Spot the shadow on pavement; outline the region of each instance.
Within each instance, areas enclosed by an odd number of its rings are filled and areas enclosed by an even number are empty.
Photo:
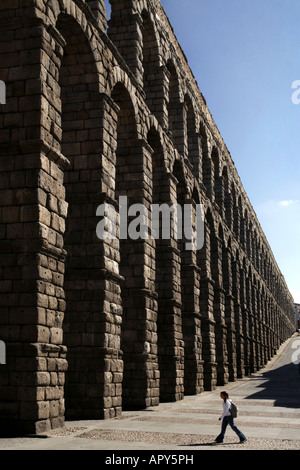
[[[256,383],[256,388],[261,390],[247,396],[246,399],[275,399],[274,406],[296,408],[300,408],[300,366],[293,363],[289,363],[277,368],[262,373],[256,378],[252,378],[252,384]]]

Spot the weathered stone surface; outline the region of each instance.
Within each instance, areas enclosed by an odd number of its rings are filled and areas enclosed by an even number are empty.
[[[0,116],[0,306],[0,340],[5,341],[7,363],[0,366],[0,426],[39,433],[64,424],[64,417],[104,419],[120,416],[122,408],[154,406],[163,401],[181,400],[186,394],[197,394],[257,370],[267,362],[293,330],[293,301],[241,183],[228,151],[211,116],[165,14],[158,0],[111,0],[112,13],[108,28],[103,0],[25,0],[1,0],[1,34],[0,79],[6,82],[7,99]],[[148,209],[154,204],[203,204],[205,209],[205,243],[200,250],[187,250],[184,242],[176,239],[173,229],[170,239],[99,239],[96,234],[98,206],[106,202],[119,210],[119,196],[128,196],[128,206],[140,202]]]

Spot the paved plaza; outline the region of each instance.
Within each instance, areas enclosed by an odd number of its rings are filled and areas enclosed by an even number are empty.
[[[0,450],[80,450],[133,451],[139,450],[158,451],[194,452],[198,450],[234,450],[300,450],[300,369],[294,362],[299,348],[300,336],[295,335],[284,343],[276,356],[267,365],[264,369],[246,378],[209,392],[205,392],[197,396],[187,396],[184,400],[174,403],[164,403],[146,410],[124,412],[121,418],[102,421],[68,421],[64,429],[58,429],[36,437],[0,438]],[[247,437],[247,442],[240,444],[236,435],[228,428],[223,445],[214,445],[213,441],[221,429],[218,419],[222,411],[222,403],[218,394],[225,388],[241,410],[235,422]]]

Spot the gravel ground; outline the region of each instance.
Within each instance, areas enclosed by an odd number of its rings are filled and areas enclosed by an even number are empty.
[[[168,444],[175,444],[181,446],[191,446],[195,447],[208,446],[215,446],[212,436],[208,436],[189,434],[165,433],[122,431],[109,431],[93,430],[79,434],[76,438],[111,440],[125,441],[130,442],[138,442]],[[300,442],[289,440],[265,439],[259,439],[251,438],[241,445],[235,438],[227,437],[223,444],[216,445],[217,449],[226,448],[235,448],[238,446],[239,448],[256,450],[300,450]]]

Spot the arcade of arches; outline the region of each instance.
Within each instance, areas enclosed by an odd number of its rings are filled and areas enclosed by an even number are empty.
[[[103,0],[1,0],[1,44],[0,77],[7,85],[7,102],[1,109],[0,151],[1,225],[0,257],[1,339],[6,345],[6,365],[0,365],[0,426],[36,433],[64,425],[65,418],[102,419],[119,416],[123,409],[144,408],[210,390],[258,370],[275,354],[278,348],[294,331],[293,300],[246,194],[229,153],[213,120],[159,0],[111,0],[111,17],[108,22]],[[96,235],[98,205],[108,203],[118,210],[119,196],[127,196],[129,204],[180,204],[203,205],[205,212],[205,245],[199,250],[186,250],[183,243],[172,235],[170,239],[99,239]]]

